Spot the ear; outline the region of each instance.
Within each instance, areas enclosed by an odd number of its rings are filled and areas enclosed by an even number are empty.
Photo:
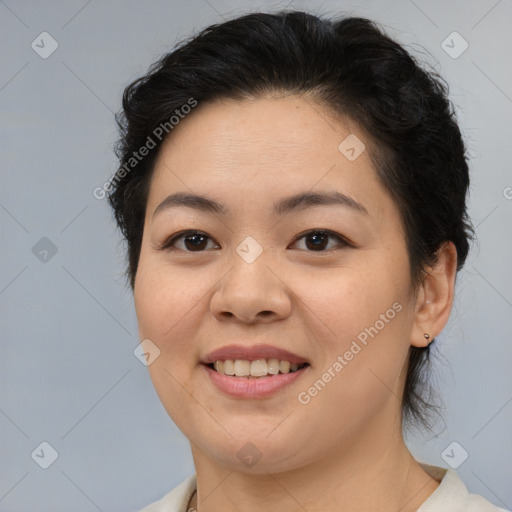
[[[411,338],[411,345],[417,347],[426,347],[444,328],[449,318],[453,303],[457,261],[457,253],[455,245],[451,242],[445,242],[439,249],[437,253],[437,263],[429,269],[426,277],[418,290],[413,327]],[[429,334],[429,338],[425,338],[425,334]]]

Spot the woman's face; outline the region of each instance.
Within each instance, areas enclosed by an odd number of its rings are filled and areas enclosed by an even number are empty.
[[[218,102],[200,105],[176,127],[161,148],[150,186],[140,258],[134,291],[140,338],[151,355],[149,371],[156,390],[166,410],[201,455],[229,468],[258,473],[286,471],[349,452],[362,444],[382,443],[399,423],[404,371],[415,321],[415,298],[411,291],[409,262],[398,208],[378,180],[369,157],[365,134],[350,120],[336,120],[318,103],[294,96],[284,98]],[[289,363],[299,364],[298,371],[286,373]],[[223,361],[215,370],[210,363]]]

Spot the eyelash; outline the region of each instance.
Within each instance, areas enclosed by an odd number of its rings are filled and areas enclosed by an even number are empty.
[[[191,236],[197,235],[205,237],[212,240],[206,233],[195,230],[186,230],[175,234],[163,242],[157,249],[170,251],[179,250],[190,253],[201,252],[205,252],[205,250],[196,251],[192,251],[185,249],[178,249],[172,246],[176,241]],[[314,229],[306,232],[302,233],[295,238],[292,243],[294,243],[308,236],[315,235],[322,235],[337,239],[340,246],[343,247],[356,247],[344,237],[332,231],[323,229]],[[329,252],[335,249],[335,248],[317,251],[313,250],[306,250],[306,252],[321,253]]]

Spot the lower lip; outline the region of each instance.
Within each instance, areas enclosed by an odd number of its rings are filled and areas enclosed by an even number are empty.
[[[255,378],[237,377],[221,374],[206,365],[202,366],[215,386],[222,392],[237,398],[256,399],[270,396],[290,385],[302,375],[307,370],[308,366],[300,369],[292,373],[284,374],[279,374],[266,377]]]

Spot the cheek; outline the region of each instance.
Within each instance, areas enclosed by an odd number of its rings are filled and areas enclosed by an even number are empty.
[[[197,350],[192,342],[198,324],[197,313],[205,294],[207,283],[194,278],[191,272],[181,272],[171,271],[166,265],[154,258],[145,256],[142,251],[134,289],[134,299],[140,339],[150,339],[160,350],[159,356],[147,367],[156,392],[165,408],[180,427],[185,420],[180,416],[180,411],[187,411],[190,407],[190,398],[187,391],[192,389],[190,369],[197,361]]]
[[[320,271],[316,269],[310,273],[290,272],[286,277],[287,286],[299,300],[297,306],[305,305],[304,311],[310,319],[316,319],[316,323],[322,326],[322,332],[326,335],[317,341],[322,343],[326,349],[337,352],[353,339],[368,337],[367,330],[373,328],[377,322],[378,333],[386,331],[391,337],[400,338],[391,335],[391,331],[395,332],[407,319],[403,311],[410,306],[406,304],[409,287],[409,278],[403,265],[396,265],[381,257],[377,259],[376,254],[357,255],[353,257],[355,261],[328,271]]]
[[[401,391],[399,378],[406,360],[409,346],[408,337],[412,323],[412,304],[409,299],[409,276],[403,270],[407,266],[391,266],[383,260],[379,262],[374,259],[373,264],[347,266],[323,278],[307,279],[302,282],[297,278],[291,287],[305,304],[310,318],[321,330],[315,340],[318,349],[321,345],[323,354],[309,382],[305,384],[301,403],[308,402],[306,409],[317,410],[319,415],[329,414],[335,423],[340,421],[340,407],[346,412],[350,412],[350,419],[346,415],[344,421],[357,423],[362,421],[362,416],[370,416]]]
[[[201,307],[206,293],[210,286],[207,275],[201,274],[207,279],[198,279],[198,273],[192,270],[184,271],[178,271],[168,268],[160,262],[146,258],[141,257],[134,290],[134,298],[140,336],[151,339],[158,345],[163,355],[170,352],[175,354],[191,348],[190,343],[183,343],[193,325],[197,325],[197,313]]]

